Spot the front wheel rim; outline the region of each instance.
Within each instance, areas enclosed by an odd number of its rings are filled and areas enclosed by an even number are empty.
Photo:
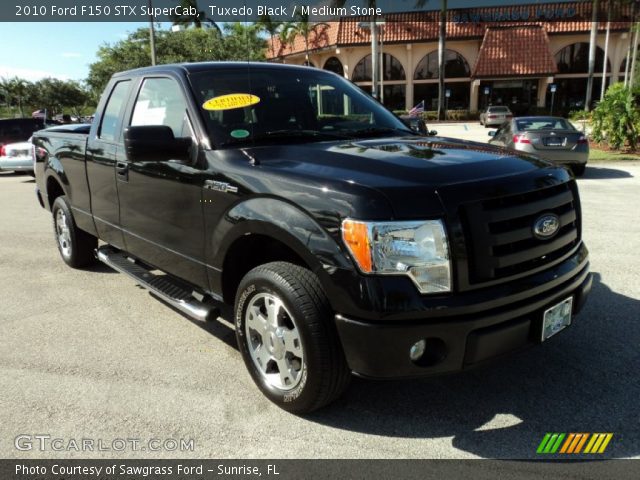
[[[56,213],[55,226],[57,238],[60,248],[61,252],[64,257],[71,257],[71,237],[67,217],[65,213],[62,209],[58,209]]]
[[[270,293],[261,293],[254,296],[249,303],[244,314],[246,339],[249,353],[254,366],[264,381],[270,386],[282,391],[293,390],[301,382],[304,366],[304,352],[300,334],[293,317],[280,298]]]

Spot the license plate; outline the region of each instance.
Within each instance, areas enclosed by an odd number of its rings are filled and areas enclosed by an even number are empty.
[[[570,297],[546,310],[543,315],[542,341],[544,341],[562,330],[571,324],[571,320],[573,297]]]
[[[547,139],[546,144],[548,146],[563,146],[564,144],[564,139],[562,138],[550,138],[552,139]]]
[[[27,150],[14,150],[10,152],[9,151],[9,156],[12,157],[28,157],[30,154],[31,153]]]

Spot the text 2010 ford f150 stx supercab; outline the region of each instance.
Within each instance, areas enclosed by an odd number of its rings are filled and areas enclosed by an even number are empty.
[[[587,250],[581,239],[581,212],[576,182],[568,171],[526,155],[477,143],[417,135],[377,102],[338,75],[312,68],[258,63],[205,63],[153,67],[116,74],[107,85],[92,125],[69,132],[38,131],[33,138],[39,202],[52,212],[56,240],[63,260],[72,267],[83,267],[96,258],[130,276],[175,307],[201,320],[217,314],[220,303],[234,305],[234,322],[240,351],[253,380],[269,399],[289,411],[307,412],[331,402],[344,391],[352,373],[369,378],[416,377],[457,371],[546,339],[568,326],[584,303],[591,286]]]

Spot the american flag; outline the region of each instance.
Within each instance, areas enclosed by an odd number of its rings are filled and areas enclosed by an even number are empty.
[[[408,112],[410,116],[417,116],[420,114],[424,113],[424,100],[423,100],[415,106]]]

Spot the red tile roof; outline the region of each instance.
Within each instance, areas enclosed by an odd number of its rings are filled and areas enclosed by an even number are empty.
[[[340,27],[340,22],[328,22],[315,25],[317,26],[309,33],[308,44],[309,51],[317,50],[331,46],[337,45],[338,31]],[[269,38],[268,45],[267,58],[280,57],[303,52],[305,51],[305,41],[303,35],[296,35],[292,42],[285,44],[282,43],[279,36],[273,37],[273,46]],[[275,50],[275,56],[273,53]]]
[[[494,18],[493,15],[511,12],[528,15],[527,25],[538,25],[544,28],[548,34],[575,33],[589,32],[591,27],[591,2],[569,2],[553,4],[539,4],[505,7],[492,7],[469,9],[452,9],[447,12],[446,40],[477,39],[483,38],[488,27],[524,26],[523,21],[505,21],[501,19],[493,22],[481,21],[486,18]],[[439,11],[422,12],[392,13],[384,15],[385,24],[382,31],[382,38],[385,43],[420,42],[437,41],[439,32]],[[339,46],[364,45],[370,43],[370,31],[359,27],[360,22],[368,23],[371,17],[349,17],[333,22],[329,22],[327,26],[321,24],[316,31],[309,36],[309,47],[311,51],[328,47]],[[276,56],[285,56],[304,52],[304,39],[298,35],[292,44],[283,46],[276,36]],[[565,20],[545,20],[540,9],[575,10],[575,15]],[[616,22],[612,22],[612,31],[628,30],[629,26],[627,19],[630,9],[627,5]],[[606,22],[602,21],[599,25],[599,30],[605,30]],[[266,56],[274,57],[270,48]]]
[[[472,75],[474,77],[514,76],[529,75],[540,76],[557,73],[556,63],[550,52],[548,36],[544,28],[538,25],[525,26],[492,28],[487,28]]]

